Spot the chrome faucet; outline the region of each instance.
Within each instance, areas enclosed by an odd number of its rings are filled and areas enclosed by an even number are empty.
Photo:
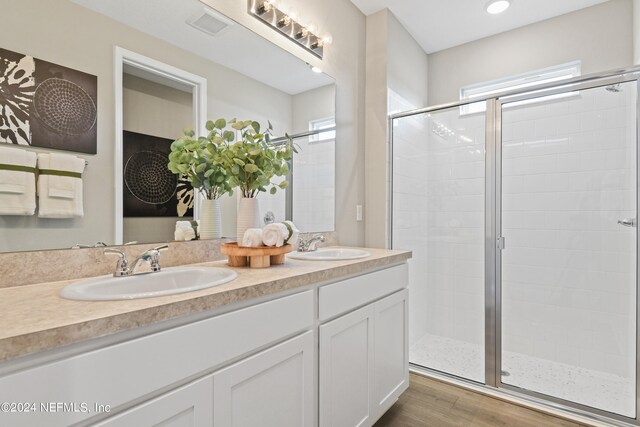
[[[113,275],[115,277],[130,276],[134,274],[138,265],[144,262],[149,263],[152,272],[157,272],[161,271],[160,260],[160,251],[168,249],[168,245],[162,245],[146,251],[138,257],[136,259],[130,268],[129,263],[125,253],[119,249],[111,248],[104,249],[104,254],[114,254],[119,256],[119,259],[116,265],[116,269]]]
[[[158,272],[162,269],[159,262],[160,260],[160,251],[168,249],[168,245],[162,245],[155,248],[146,251],[135,260],[131,269],[131,274],[134,274],[137,267],[140,263],[145,262],[149,264],[152,272]]]
[[[91,248],[105,247],[109,246],[106,243],[102,242],[98,241],[100,242],[97,242],[93,245],[79,244],[79,243],[71,247],[71,249]]]
[[[325,242],[325,237],[321,234],[314,234],[310,239],[305,239],[301,236],[299,237],[297,250],[300,252],[312,252],[317,250],[317,245],[316,247],[317,242]]]
[[[113,276],[116,277],[128,276],[131,275],[131,270],[129,267],[128,261],[125,253],[119,249],[111,248],[106,248],[103,253],[106,255],[110,255],[113,254],[119,256]]]

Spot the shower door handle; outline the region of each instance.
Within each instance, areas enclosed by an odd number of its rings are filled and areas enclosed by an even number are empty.
[[[623,226],[628,227],[636,227],[636,219],[634,218],[625,218],[627,219],[619,220],[618,219],[617,223]]]

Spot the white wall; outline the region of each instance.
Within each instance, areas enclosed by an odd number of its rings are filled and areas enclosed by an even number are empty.
[[[576,60],[582,61],[582,73],[585,74],[630,66],[633,62],[633,14],[631,0],[612,0],[588,8],[489,37],[429,55],[429,106],[458,100],[461,86],[495,79]]]
[[[633,46],[634,50],[633,57],[633,64],[637,65],[640,64],[640,0],[633,0]]]
[[[364,128],[365,16],[348,0],[326,0],[315,2],[303,0],[290,0],[287,5],[290,10],[295,10],[299,21],[316,27],[319,35],[332,35],[333,42],[325,47],[324,59],[320,60],[248,14],[246,1],[228,0],[202,0],[207,4],[312,65],[317,66],[336,80],[336,108],[337,126],[336,157],[336,230],[339,234],[340,243],[348,245],[364,245],[364,223],[356,221],[356,204],[364,204],[365,194],[364,190],[365,174],[364,167],[365,147]]]
[[[389,10],[385,9],[367,17],[367,46],[366,127],[366,204],[365,209],[366,245],[372,247],[389,247],[388,235],[390,194],[389,187],[390,178],[389,174],[388,115],[393,107],[390,105],[397,102],[398,97],[402,100],[403,109],[410,109],[425,105],[427,100],[427,82],[428,68],[427,56],[419,45],[403,27]],[[394,101],[390,100],[389,91],[393,93]]]
[[[210,117],[249,118],[265,123],[267,119],[271,120],[277,132],[282,133],[291,127],[291,96],[143,33],[66,0],[51,0],[44,2],[36,0],[0,0],[4,21],[3,25],[2,48],[34,56],[41,59],[98,76],[98,155],[85,157],[90,160],[84,176],[85,217],[78,220],[39,220],[34,217],[0,217],[0,240],[8,246],[0,250],[22,250],[65,247],[78,243],[113,242],[114,230],[114,149],[114,77],[113,52],[114,46],[120,46],[206,78],[208,82],[208,113]],[[235,198],[224,203],[227,220],[223,220],[223,234],[235,236]],[[345,156],[357,162],[357,155]],[[25,30],[25,22],[29,23],[29,30]],[[351,188],[342,191],[351,194]]]

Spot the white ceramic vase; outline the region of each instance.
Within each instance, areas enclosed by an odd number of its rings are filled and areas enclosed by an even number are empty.
[[[240,199],[237,215],[237,233],[236,235],[238,243],[241,243],[246,230],[250,228],[259,228],[261,227],[259,203],[257,198],[243,198]]]
[[[200,235],[200,239],[204,240],[209,239],[218,239],[222,237],[221,211],[220,200],[216,200],[202,199],[200,206],[200,224],[199,229]]]

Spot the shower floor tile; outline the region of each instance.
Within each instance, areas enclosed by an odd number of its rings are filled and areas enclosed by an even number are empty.
[[[503,352],[502,370],[507,372],[509,376],[503,376],[502,381],[506,384],[571,401],[614,413],[631,417],[635,417],[635,388],[633,380],[612,374],[578,367],[512,352]],[[484,383],[484,351],[482,346],[445,337],[427,334],[410,347],[410,362],[419,365],[479,382]]]

